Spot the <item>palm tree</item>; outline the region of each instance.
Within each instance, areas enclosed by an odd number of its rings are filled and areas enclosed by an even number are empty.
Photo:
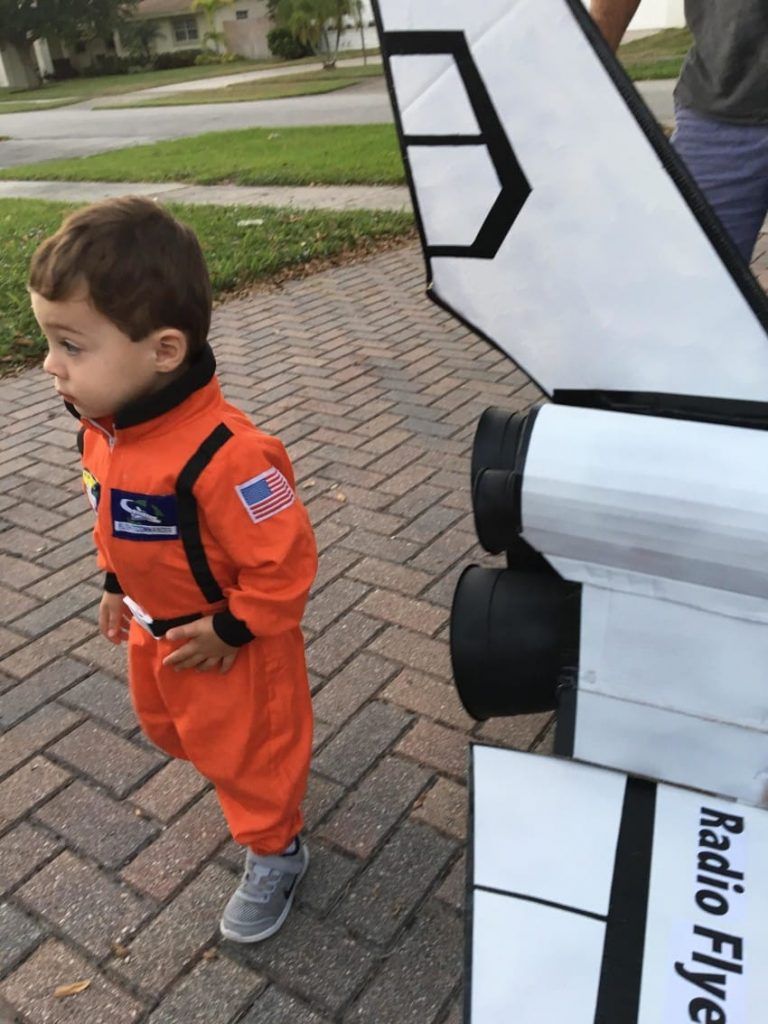
[[[353,0],[355,24],[360,31],[361,45],[363,56],[364,65],[367,65],[367,55],[365,43],[365,35],[363,18],[364,0]]]
[[[340,37],[344,27],[344,18],[352,14],[354,0],[279,0],[276,11],[278,24],[286,28],[301,42],[311,47],[313,51],[322,57],[324,68],[333,68],[337,60]],[[335,39],[332,46],[331,35],[335,33]]]
[[[215,14],[221,9],[227,6],[230,6],[233,0],[193,0],[192,5],[192,11],[203,10],[208,25],[208,29],[204,36],[205,41],[213,41],[216,54],[220,53],[220,44],[222,40],[222,33],[218,32],[215,27]]]

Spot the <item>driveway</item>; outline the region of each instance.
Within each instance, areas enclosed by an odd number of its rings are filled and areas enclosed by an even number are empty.
[[[111,110],[94,108],[93,101],[53,110],[0,115],[0,136],[10,136],[9,141],[0,142],[0,168],[48,159],[81,156],[112,149],[215,131],[253,127],[280,127],[310,125],[384,123],[392,121],[392,112],[384,80],[376,78],[354,87],[328,94],[263,101],[171,107],[153,107]],[[671,80],[640,83],[640,91],[659,120],[670,122],[673,116]]]

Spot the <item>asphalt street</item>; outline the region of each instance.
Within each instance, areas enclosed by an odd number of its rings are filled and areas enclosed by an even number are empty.
[[[352,88],[322,95],[250,102],[122,109],[95,109],[90,102],[50,110],[0,115],[0,135],[8,136],[10,140],[0,143],[0,166],[7,167],[39,160],[77,156],[133,145],[200,134],[205,132],[252,127],[277,127],[305,125],[376,123],[392,121],[392,112],[383,80],[377,79]]]
[[[0,115],[0,135],[9,137],[0,144],[0,167],[11,167],[25,163],[62,157],[75,157],[128,146],[216,131],[253,127],[282,127],[308,125],[382,123],[392,121],[392,112],[384,80],[378,78],[344,90],[320,95],[252,102],[121,109],[94,108],[93,101],[55,109]],[[672,81],[640,82],[640,91],[659,121],[672,120]]]

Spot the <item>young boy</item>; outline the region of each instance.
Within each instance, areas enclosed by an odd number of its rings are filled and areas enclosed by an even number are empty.
[[[34,313],[50,347],[44,365],[70,412],[81,419],[84,488],[97,515],[94,533],[99,565],[106,573],[99,615],[100,632],[117,644],[127,635],[130,691],[136,713],[147,736],[170,755],[190,760],[213,784],[233,837],[248,848],[242,881],[225,908],[221,922],[223,936],[242,943],[266,939],[282,926],[308,862],[308,850],[299,837],[311,747],[312,715],[300,622],[317,563],[314,539],[306,511],[295,496],[293,471],[281,442],[259,430],[222,397],[208,338],[212,289],[197,237],[152,201],[129,197],[101,202],[74,213],[34,254],[28,283]]]

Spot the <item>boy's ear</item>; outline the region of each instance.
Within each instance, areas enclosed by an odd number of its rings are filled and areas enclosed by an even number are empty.
[[[153,343],[156,369],[161,373],[167,373],[177,371],[186,361],[188,350],[188,342],[184,332],[176,328],[167,327],[155,332]]]

